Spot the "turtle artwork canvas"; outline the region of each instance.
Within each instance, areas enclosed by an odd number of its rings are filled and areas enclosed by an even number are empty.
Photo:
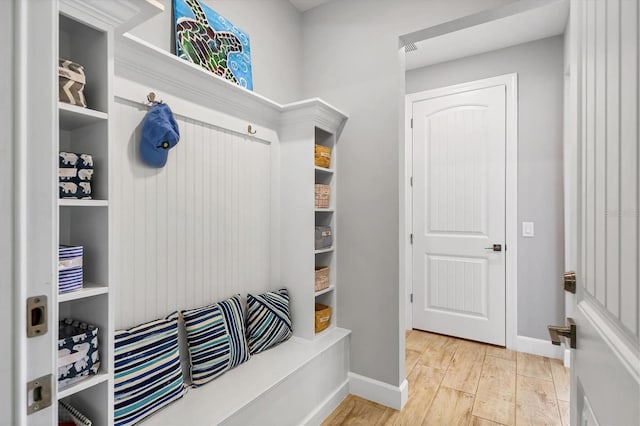
[[[174,24],[175,31],[176,55],[183,59],[198,65],[221,77],[249,90],[253,90],[250,43],[249,36],[222,16],[204,4],[202,0],[173,0]]]

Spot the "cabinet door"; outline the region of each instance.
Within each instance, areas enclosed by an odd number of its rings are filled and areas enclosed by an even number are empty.
[[[15,127],[13,140],[14,156],[14,245],[12,249],[14,262],[13,296],[14,318],[12,338],[6,339],[14,343],[15,379],[12,395],[15,399],[13,424],[53,424],[58,409],[54,402],[48,407],[46,401],[47,395],[55,401],[55,388],[56,353],[54,349],[57,338],[57,302],[55,292],[56,285],[57,253],[56,241],[57,223],[56,174],[57,148],[57,80],[56,76],[57,50],[56,38],[57,26],[57,1],[15,1],[14,39],[15,67],[13,111]],[[27,307],[28,298],[37,298],[34,304],[43,306],[31,312]],[[32,338],[27,336],[28,325],[38,325]],[[27,383],[36,380],[37,384],[33,392],[28,392]],[[28,404],[32,407],[32,413],[28,415]]]

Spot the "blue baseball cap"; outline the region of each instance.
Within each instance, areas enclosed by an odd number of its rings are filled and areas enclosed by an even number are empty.
[[[145,117],[142,126],[140,146],[140,154],[143,161],[150,166],[158,168],[164,167],[166,163],[168,155],[168,151],[178,143],[180,137],[178,126],[168,105],[161,103],[153,105]]]

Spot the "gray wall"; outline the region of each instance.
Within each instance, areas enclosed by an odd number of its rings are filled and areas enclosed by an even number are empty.
[[[338,325],[352,330],[350,371],[393,385],[399,385],[404,378],[404,300],[401,307],[399,296],[405,294],[399,283],[399,159],[403,128],[399,125],[403,107],[404,73],[398,58],[398,39],[401,35],[507,3],[503,0],[394,0],[342,0],[328,3],[303,14],[304,44],[303,97],[318,96],[351,115],[339,142],[340,171],[337,195],[340,212],[337,233],[339,239],[338,294]]]
[[[514,72],[518,73],[519,142],[518,151],[518,335],[548,340],[547,324],[564,324],[564,293],[560,286],[564,263],[563,162],[563,110],[564,48],[562,35],[406,72],[406,91],[411,93]],[[535,225],[535,238],[523,238],[521,232],[521,221],[533,221]]]
[[[13,170],[12,166],[13,154],[13,97],[13,2],[6,2],[0,15],[0,37],[3,41],[0,45],[0,78],[0,138],[0,194],[0,219],[0,296],[0,331],[0,341],[5,343],[0,346],[0,399],[0,424],[11,424],[13,416],[13,332],[13,226],[13,193],[12,188]]]
[[[254,91],[280,103],[286,103],[300,100],[302,92],[302,15],[288,0],[202,0],[208,6],[228,19],[239,28],[248,33],[251,43]],[[173,27],[172,18],[172,1],[164,0],[165,11],[134,29],[133,34],[166,51],[173,51],[172,38]]]

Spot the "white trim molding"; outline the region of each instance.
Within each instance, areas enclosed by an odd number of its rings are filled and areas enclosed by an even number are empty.
[[[506,163],[505,180],[506,190],[505,243],[505,275],[506,281],[505,320],[505,340],[507,349],[517,349],[517,293],[518,281],[517,276],[518,204],[518,73],[512,73],[494,77],[410,94],[406,95],[405,112],[405,152],[406,160],[404,164],[407,183],[404,188],[405,193],[399,198],[408,204],[401,206],[401,210],[410,212],[400,219],[405,224],[404,229],[411,230],[411,188],[409,181],[412,160],[412,137],[411,120],[413,103],[426,99],[501,85],[506,86],[506,147],[505,151]],[[406,277],[405,284],[408,294],[412,293],[413,275],[411,258],[412,252],[410,243],[407,239],[405,256],[400,258],[400,265],[406,268]],[[407,296],[407,305],[406,323],[407,329],[412,329],[412,304]]]
[[[548,340],[534,338],[523,336],[516,336],[516,344],[514,349],[518,351],[551,358],[563,360],[565,359],[565,349],[561,346],[555,346]]]
[[[364,376],[351,372],[348,373],[349,381],[349,393],[356,395],[369,400],[397,410],[402,410],[408,399],[408,383],[406,379],[399,386],[395,386]]]
[[[328,397],[311,413],[302,422],[303,425],[320,425],[340,404],[349,394],[349,380],[347,378],[339,388]]]

